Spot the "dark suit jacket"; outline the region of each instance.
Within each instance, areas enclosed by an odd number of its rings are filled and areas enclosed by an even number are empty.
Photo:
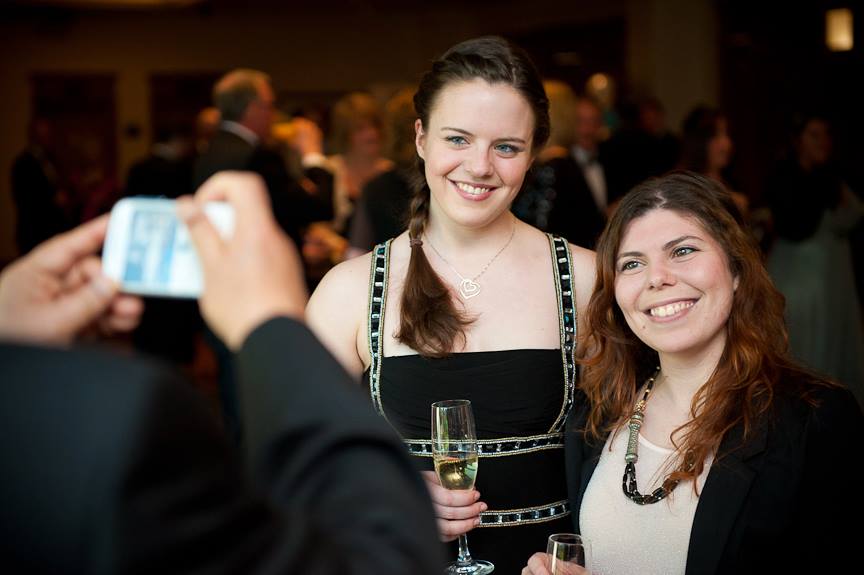
[[[317,194],[311,195],[288,173],[284,160],[279,154],[260,145],[252,146],[245,140],[232,132],[220,129],[216,134],[206,150],[195,162],[193,182],[195,189],[216,172],[227,170],[246,170],[255,172],[262,176],[267,186],[274,214],[281,227],[300,246],[302,238],[302,229],[312,221],[330,220],[333,216],[332,207],[332,174],[321,168],[310,168],[305,174],[318,188]]]
[[[145,196],[164,197],[175,199],[182,195],[194,193],[192,182],[193,160],[192,156],[175,159],[169,159],[152,154],[136,163],[129,169],[124,196]]]
[[[771,420],[761,422],[752,439],[742,444],[742,426],[734,427],[723,439],[700,496],[691,531],[686,571],[688,575],[795,573],[842,573],[856,564],[861,540],[858,524],[864,510],[858,485],[862,472],[861,459],[855,450],[864,428],[864,417],[852,395],[844,389],[825,389],[818,392],[819,406],[815,408],[791,397],[779,397]],[[581,502],[605,442],[589,444],[581,432],[587,419],[587,401],[582,400],[572,414],[566,447],[568,480],[574,523],[578,533]]]
[[[606,217],[597,206],[582,170],[572,154],[551,160],[545,165],[552,169],[555,181],[556,197],[553,208],[549,216],[548,231],[566,238],[571,242],[582,247],[593,249],[606,221]]]
[[[551,159],[533,168],[511,210],[522,220],[544,231],[559,235],[575,244],[592,250],[606,222],[606,216],[597,206],[580,165],[572,155],[565,156]]]
[[[287,319],[274,319],[258,328],[246,341],[239,358],[250,473],[246,474],[205,402],[169,371],[143,360],[89,351],[68,351],[0,344],[0,456],[5,465],[0,480],[0,564],[4,573],[351,573],[439,573],[442,558],[427,492],[400,444],[386,424],[373,413],[364,395],[304,326]]]

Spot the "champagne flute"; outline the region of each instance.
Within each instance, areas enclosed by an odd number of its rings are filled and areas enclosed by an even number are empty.
[[[588,555],[590,551],[590,546],[587,540],[577,534],[565,533],[549,535],[547,547],[547,553],[550,557],[550,571],[552,575],[584,575],[588,573],[586,568]]]
[[[447,489],[467,490],[473,488],[478,468],[478,451],[473,413],[469,400],[449,400],[432,403],[432,450],[435,469],[442,486]],[[494,572],[494,565],[487,561],[473,560],[468,549],[466,533],[458,536],[459,552],[457,561],[449,564],[445,572],[450,575],[485,575]]]

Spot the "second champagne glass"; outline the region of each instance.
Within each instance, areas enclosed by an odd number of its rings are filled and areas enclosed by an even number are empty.
[[[449,400],[432,403],[432,450],[435,469],[442,486],[447,489],[467,490],[473,488],[478,468],[478,451],[473,413],[470,400]],[[458,537],[459,553],[457,561],[450,564],[445,572],[451,575],[485,575],[494,572],[494,565],[488,561],[476,560],[472,558],[468,549],[466,533]]]
[[[586,568],[589,545],[587,541],[578,534],[566,533],[549,535],[547,552],[550,557],[550,571],[552,575],[584,575],[588,573]]]

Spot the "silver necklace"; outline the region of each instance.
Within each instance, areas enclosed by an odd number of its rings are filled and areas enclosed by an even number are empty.
[[[459,277],[460,281],[458,288],[459,293],[463,299],[470,299],[478,295],[481,291],[481,287],[477,280],[486,272],[489,267],[498,257],[511,243],[515,234],[516,225],[514,221],[511,233],[507,241],[484,266],[479,273],[472,278],[467,278],[461,275],[458,270],[444,258],[427,236],[427,241],[439,258]]]

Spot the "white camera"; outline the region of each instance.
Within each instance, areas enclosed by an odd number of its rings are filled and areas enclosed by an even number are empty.
[[[123,292],[142,295],[178,298],[197,298],[203,289],[203,279],[199,260],[185,224],[176,215],[176,200],[144,197],[134,197],[120,200],[112,209],[103,254],[103,270],[106,275],[119,283]],[[229,204],[221,202],[205,203],[204,212],[224,239],[233,235],[234,223],[234,210]]]

